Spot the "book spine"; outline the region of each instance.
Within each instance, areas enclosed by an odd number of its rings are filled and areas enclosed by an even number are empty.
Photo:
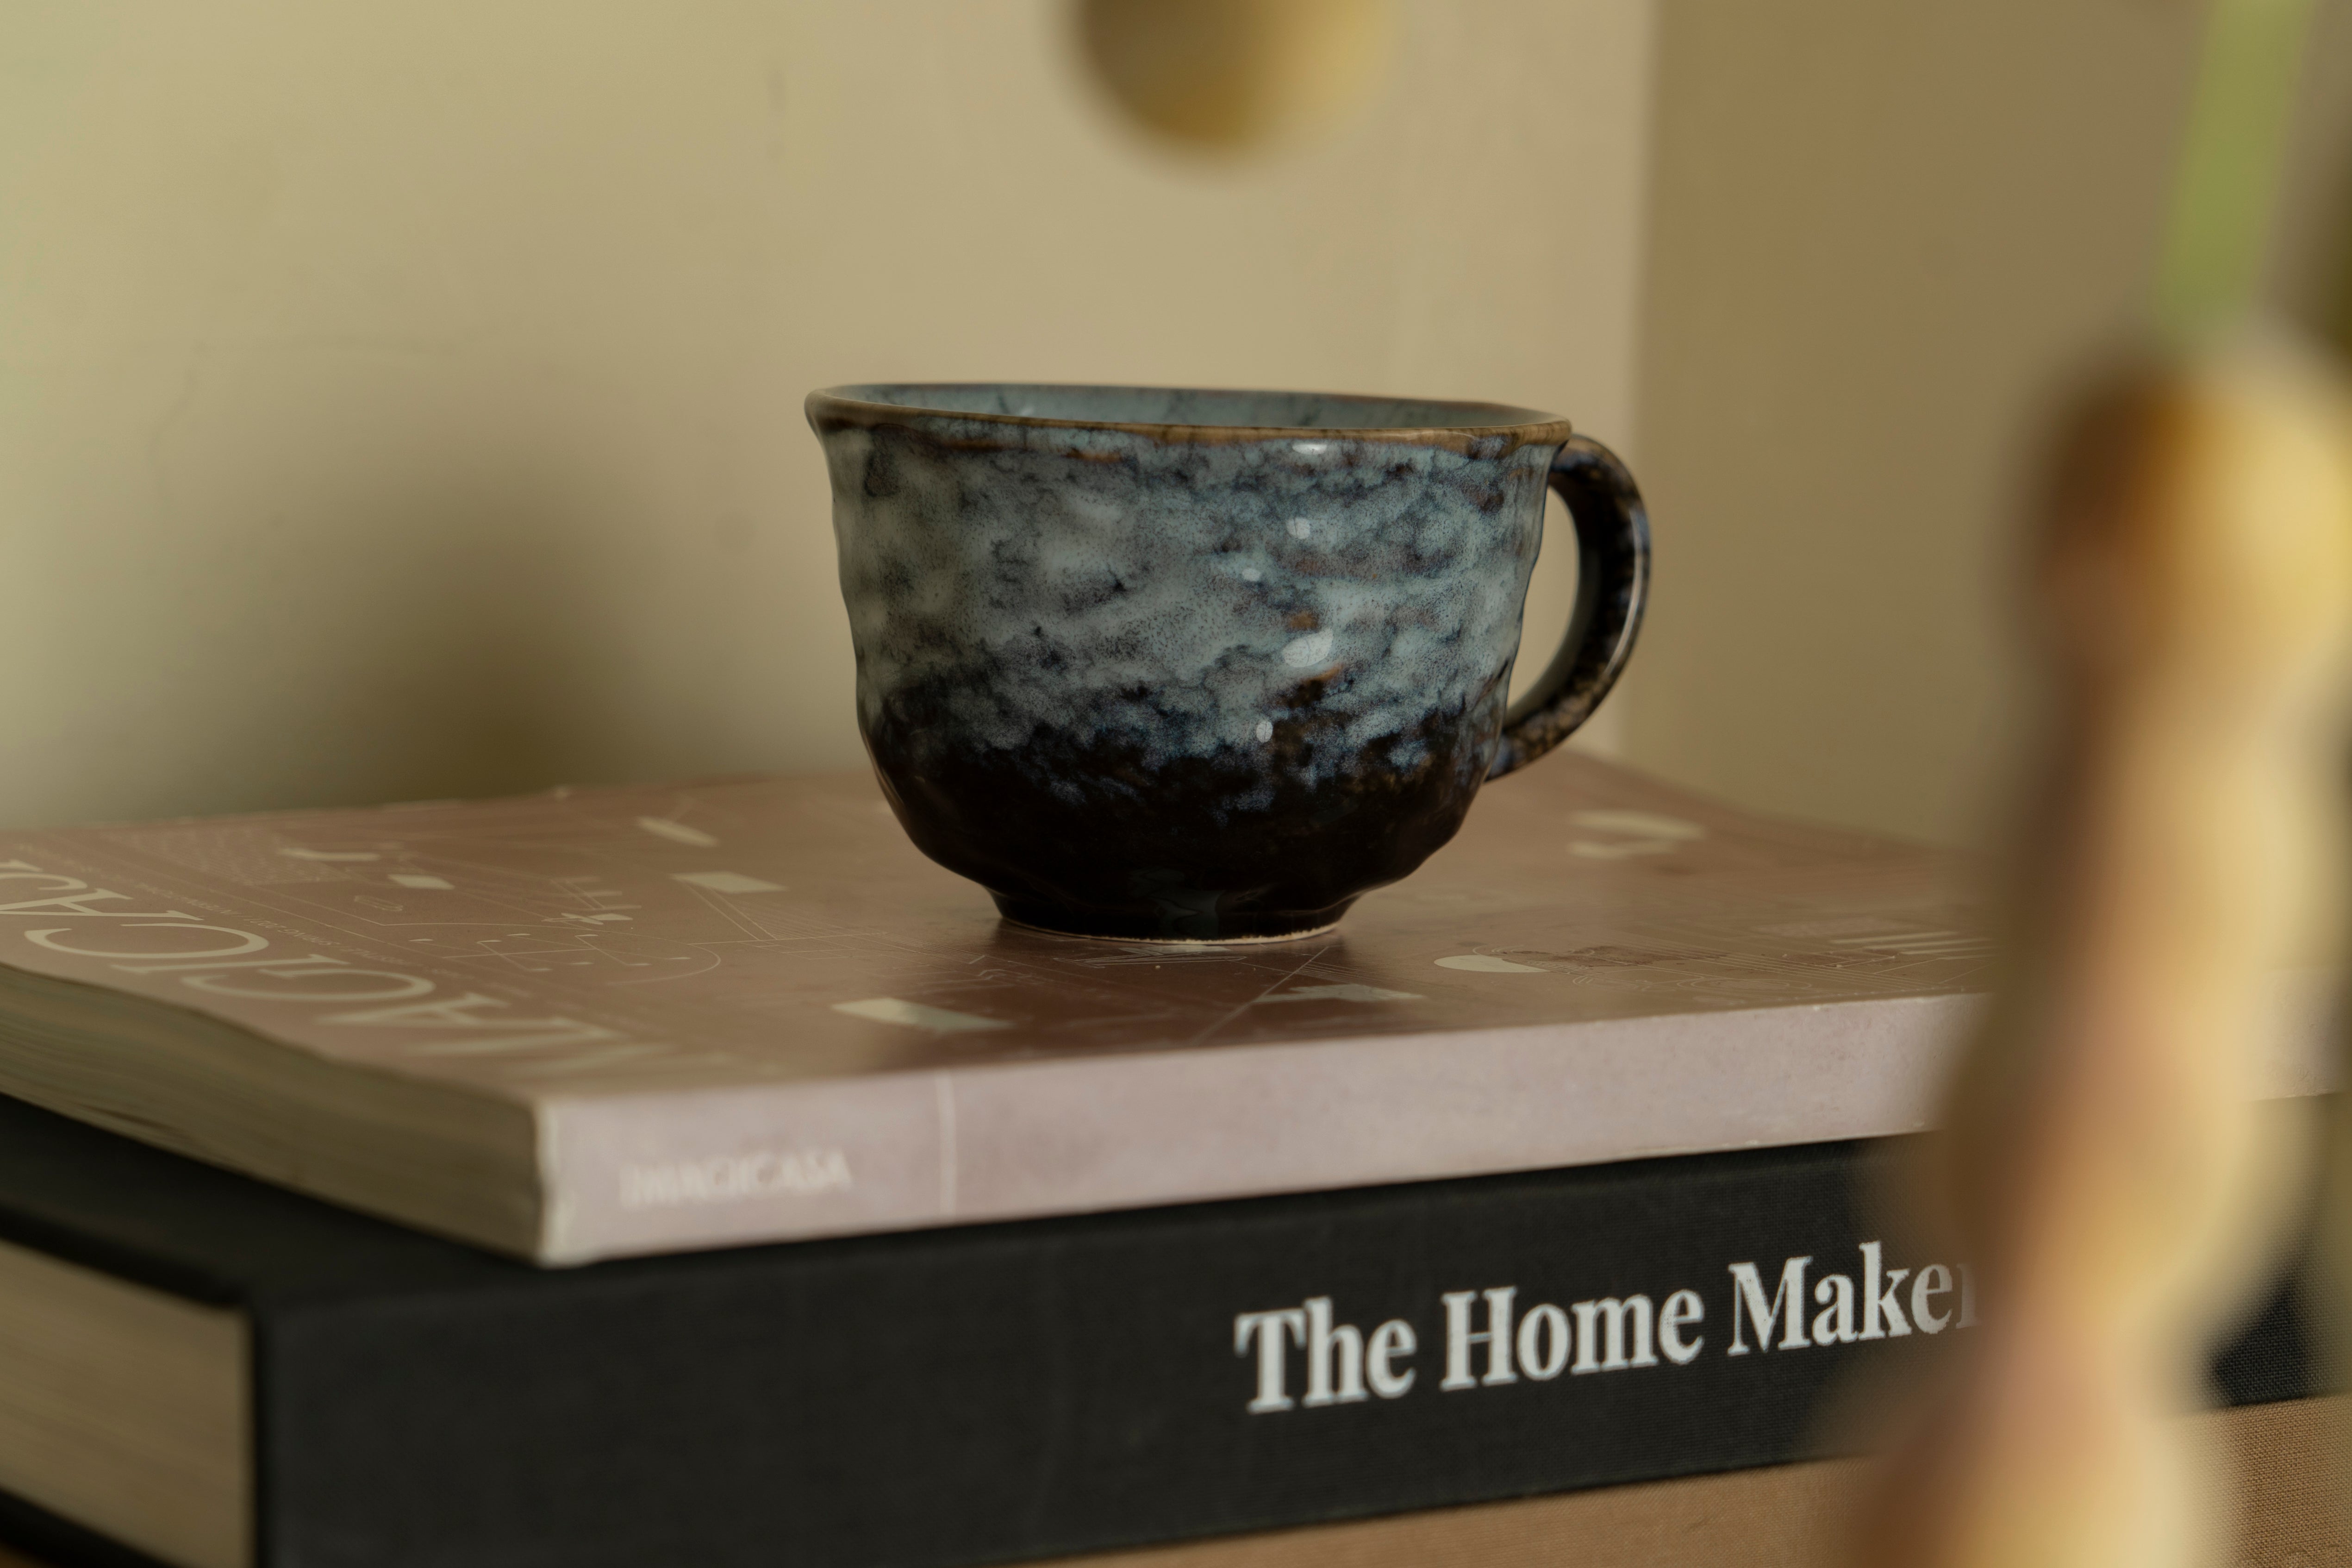
[[[904,1229],[940,1224],[956,1217],[956,1125],[950,1074],[911,1072],[860,1078],[554,1100],[537,1106],[542,1205],[538,1261],[565,1265],[652,1253]]]
[[[1906,1133],[1926,1126],[1945,1048],[1976,1018],[1982,998],[1958,994],[1599,1021],[1580,1024],[1254,1046],[1246,1051],[1154,1051],[833,1079],[555,1100],[539,1106],[546,1221],[539,1258],[563,1264],[701,1247],[1553,1168],[1691,1151]],[[1559,1079],[1571,1060],[1578,1090],[1564,1094]],[[1818,1080],[1818,1092],[1792,1097],[1789,1084]]]
[[[795,1563],[839,1568],[952,1568],[1769,1465],[1840,1451],[1852,1438],[1824,1424],[1831,1390],[1853,1374],[1974,1331],[1973,1281],[1962,1259],[1924,1254],[1864,1222],[1856,1194],[1884,1174],[1889,1146],[1847,1144],[1631,1163],[1615,1166],[763,1248],[515,1276],[500,1289],[276,1305],[257,1321],[266,1561],[277,1563],[460,1561],[475,1564]],[[2233,1396],[2274,1399],[2308,1391],[2292,1316],[2279,1310],[2232,1354]]]

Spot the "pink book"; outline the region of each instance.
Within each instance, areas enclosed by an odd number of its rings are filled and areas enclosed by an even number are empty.
[[[1407,881],[1366,898],[1332,934],[1248,947],[1135,944],[1049,936],[1001,923],[985,894],[917,853],[866,777],[769,778],[0,835],[0,1091],[334,1201],[545,1263],[1906,1131],[1924,1125],[1948,1055],[1987,982],[1990,944],[1966,861],[1911,846],[1742,815],[1586,757],[1564,757],[1486,790],[1458,839]],[[2305,1069],[2281,1066],[2283,1093],[2311,1088]]]

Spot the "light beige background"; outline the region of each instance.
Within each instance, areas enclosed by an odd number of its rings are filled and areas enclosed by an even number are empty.
[[[863,378],[1045,378],[1408,389],[1552,406],[1607,437],[1631,426],[1650,63],[1647,0],[1486,0],[1408,5],[1399,72],[1336,141],[1238,163],[1203,163],[1131,133],[1081,75],[1066,6],[1052,0],[424,0],[394,6],[262,0],[0,0],[0,700],[8,736],[0,817],[25,824],[859,762],[824,475],[800,403],[811,387]]]
[[[1878,0],[1663,0],[1640,416],[1641,472],[1658,520],[1660,590],[1621,715],[1625,755],[1656,771],[1760,807],[1950,842],[1979,839],[2005,812],[2006,780],[2032,737],[2030,673],[2021,658],[2011,550],[2049,418],[2069,391],[2132,342],[2156,258],[2208,6],[2198,0],[1976,0],[1969,5],[1888,5]],[[2352,4],[2320,0],[2273,252],[2277,302],[2310,325],[2327,325],[2344,295],[2345,216],[2352,208]]]
[[[2038,426],[2058,392],[2130,331],[2151,270],[2205,5],[2160,0],[1974,0],[1968,5],[1888,5],[1878,0],[1670,0],[1665,8],[1641,445],[1664,547],[1660,592],[1629,705],[1630,754],[1668,774],[1774,809],[1943,839],[1969,838],[1987,822],[2024,726],[2009,576],[2011,531]]]
[[[1632,457],[1653,497],[1660,550],[1655,618],[1597,740],[1658,771],[1769,808],[1949,839],[1975,832],[2022,728],[2003,575],[2018,476],[2054,387],[2126,327],[2146,281],[2203,6],[2193,0],[1979,0],[1964,6],[1811,0],[1406,0],[1398,69],[1361,117],[1322,142],[1219,163],[1170,152],[1128,128],[1082,75],[1060,0],[421,0],[396,7],[267,0],[0,0],[0,818],[21,824],[472,792],[857,760],[823,478],[798,403],[810,386],[864,377],[1047,377],[1313,385],[1494,397],[1560,409]],[[2288,292],[2322,293],[2335,241],[2328,116],[2308,114]],[[1555,561],[1535,614],[1556,626],[1566,584]]]

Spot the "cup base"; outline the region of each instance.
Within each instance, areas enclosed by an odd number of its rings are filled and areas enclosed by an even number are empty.
[[[994,897],[1001,915],[1008,923],[1046,934],[1150,945],[1229,946],[1288,942],[1327,934],[1337,927],[1345,910],[1291,915],[1271,913],[1218,917],[1214,935],[1199,931],[1205,922],[1200,916],[1184,915],[1163,919],[1076,910]]]

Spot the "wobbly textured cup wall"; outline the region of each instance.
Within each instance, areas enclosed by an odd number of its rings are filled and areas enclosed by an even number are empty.
[[[1541,530],[1548,468],[1568,428],[1557,421],[1507,434],[1398,429],[1394,440],[1360,433],[1364,426],[1428,426],[1444,415],[1423,405],[1223,395],[1102,392],[1088,401],[1087,416],[1129,428],[1006,423],[895,409],[883,418],[812,400],[830,466],[843,585],[856,644],[859,722],[901,820],[927,854],[989,888],[1012,917],[1117,934],[1216,938],[1278,934],[1331,922],[1360,891],[1405,876],[1454,834],[1493,760]],[[867,388],[868,395],[943,404],[963,391]],[[1006,388],[992,412],[1028,413],[1019,389]],[[1343,425],[1360,433],[1320,437],[1311,427]]]

